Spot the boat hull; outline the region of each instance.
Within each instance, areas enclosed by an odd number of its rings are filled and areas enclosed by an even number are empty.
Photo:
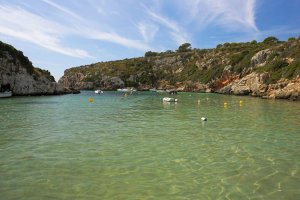
[[[12,92],[10,91],[8,92],[0,92],[0,98],[4,98],[11,97],[12,96]]]
[[[164,97],[163,100],[165,102],[176,102],[179,100],[177,99],[168,97]]]

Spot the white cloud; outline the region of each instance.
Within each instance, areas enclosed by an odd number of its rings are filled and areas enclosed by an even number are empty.
[[[91,8],[95,9],[98,14],[104,16],[115,15],[119,15],[119,12],[109,7],[108,9],[108,5],[112,6],[109,1],[99,0],[85,0],[89,5]]]
[[[43,47],[49,50],[57,52],[65,55],[82,58],[89,57],[88,53],[84,50],[65,47],[65,46],[61,44],[61,39],[66,32],[66,28],[60,25],[50,21],[44,19],[27,11],[17,7],[5,6],[0,6],[0,34],[6,35],[15,38],[25,41],[30,42]]]
[[[186,0],[182,6],[184,8],[186,8],[186,12],[190,14],[190,21],[195,22],[200,28],[204,28],[210,25],[220,25],[226,29],[231,30],[253,31],[256,32],[258,31],[255,20],[255,12],[256,0],[223,0],[221,1],[217,0]],[[181,4],[182,2],[178,3]]]
[[[63,12],[64,13],[65,13],[69,15],[74,18],[81,20],[82,20],[84,19],[75,13],[66,8],[59,5],[50,0],[41,0],[44,2]]]
[[[159,29],[159,27],[149,22],[139,22],[137,26],[140,33],[143,37],[146,42],[151,42],[155,36],[157,32]]]
[[[177,43],[177,44],[181,44],[190,40],[186,31],[182,28],[174,21],[160,15],[152,11],[148,10],[147,11],[148,15],[150,16],[152,20],[157,22],[162,25],[170,29],[170,33],[171,35]]]
[[[77,20],[82,18],[75,13],[49,0],[43,0],[43,1],[61,11],[63,15],[73,22],[67,26],[49,20],[16,6],[0,6],[0,34],[8,36],[36,44],[49,50],[66,55],[81,58],[87,58],[91,57],[85,50],[68,47],[62,44],[65,38],[71,35],[76,35],[88,39],[94,39],[114,43],[128,48],[132,48],[144,51],[150,49],[150,47],[140,40],[135,40],[124,37],[116,33],[98,30],[96,25],[83,19]]]
[[[118,44],[124,46],[128,48],[132,48],[140,50],[146,50],[150,48],[149,46],[138,40],[134,40],[123,37],[115,33],[104,32],[90,29],[86,29],[86,30],[87,31],[83,30],[77,33],[80,34],[81,34],[88,38],[93,39],[106,41]]]
[[[74,18],[78,18],[82,19],[82,22],[75,21],[76,27],[73,28],[73,33],[91,39],[106,41],[124,46],[128,48],[132,48],[144,51],[145,50],[149,49],[149,47],[141,41],[129,39],[118,34],[113,32],[109,32],[98,30],[95,28],[97,25],[92,24],[88,21],[83,19],[75,13],[59,5],[55,4],[49,0],[42,0],[52,4],[53,4],[53,6],[62,11],[69,16]],[[107,12],[104,13],[100,10],[104,8],[97,6],[95,7],[101,14],[105,14],[112,13],[116,14],[115,11]],[[92,5],[96,5],[92,0],[88,2]],[[99,2],[102,4],[103,6],[103,2]]]

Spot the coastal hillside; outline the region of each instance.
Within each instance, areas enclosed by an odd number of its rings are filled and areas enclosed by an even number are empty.
[[[54,78],[49,71],[34,67],[28,58],[24,56],[22,52],[17,50],[12,46],[4,43],[0,41],[0,81],[1,91],[12,91],[12,95],[41,95],[62,94],[67,93],[72,91],[67,90],[61,85],[55,82]]]
[[[135,58],[106,62],[101,62],[83,66],[76,67],[65,70],[64,76],[58,81],[66,87],[70,87],[78,89],[91,89],[100,88],[106,90],[111,90],[126,87],[135,87],[141,90],[147,90],[151,88],[166,89],[175,89],[179,91],[208,92],[213,92],[225,94],[244,95],[256,96],[266,98],[276,98],[300,100],[300,38],[289,38],[288,41],[280,41],[274,37],[269,37],[261,42],[254,41],[242,43],[226,43],[217,45],[217,47],[212,49],[193,49],[189,43],[182,44],[176,51],[169,50],[165,52],[146,52],[144,57]]]

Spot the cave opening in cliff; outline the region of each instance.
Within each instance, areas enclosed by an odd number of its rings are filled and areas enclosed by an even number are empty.
[[[11,87],[9,83],[7,84],[1,84],[0,92],[10,91]]]

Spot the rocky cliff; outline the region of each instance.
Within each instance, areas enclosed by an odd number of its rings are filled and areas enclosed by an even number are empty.
[[[13,46],[0,42],[0,81],[1,91],[9,90],[12,91],[13,95],[42,95],[63,94],[68,93],[73,91],[64,88],[64,86],[55,82],[54,78],[48,71],[37,68],[34,68],[28,58],[24,56],[22,52],[17,50]]]
[[[140,90],[146,90],[154,87],[160,89],[175,89],[181,91],[206,92],[215,92],[224,94],[245,95],[256,96],[266,98],[282,98],[287,99],[300,100],[300,39],[291,38],[287,41],[280,41],[274,37],[270,37],[261,42],[231,43],[220,44],[215,49],[201,49],[181,48],[190,45],[184,44],[175,52],[169,51],[159,53],[155,52],[146,52],[145,57],[127,59],[115,61],[94,63],[90,65],[76,67],[66,70],[64,76],[58,81],[66,87],[74,87],[80,89],[92,89],[99,88],[108,90],[125,87],[136,87]]]

